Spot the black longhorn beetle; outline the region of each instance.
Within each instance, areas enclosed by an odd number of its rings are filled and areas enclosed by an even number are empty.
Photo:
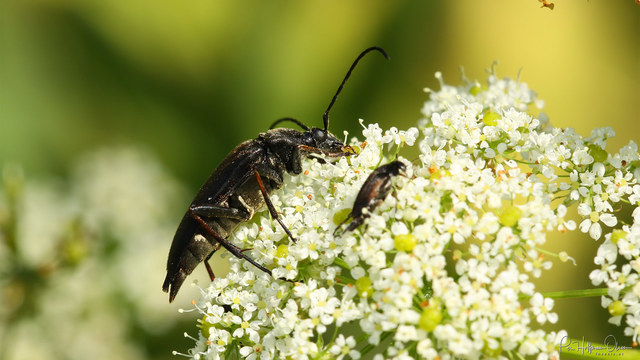
[[[344,144],[328,131],[329,121],[329,113],[344,85],[361,58],[371,51],[378,51],[387,59],[389,58],[385,51],[378,47],[372,47],[363,51],[356,59],[349,69],[323,116],[324,129],[310,128],[296,119],[284,118],[275,121],[267,132],[260,133],[256,139],[245,141],[232,150],[218,166],[197,194],[183,217],[174,237],[169,253],[167,264],[167,274],[162,287],[164,292],[170,292],[169,302],[172,302],[185,279],[199,263],[204,261],[210,277],[214,280],[214,275],[208,261],[214,252],[223,247],[235,256],[246,260],[261,270],[271,275],[271,271],[258,263],[245,253],[242,249],[228,241],[228,237],[241,222],[249,221],[262,206],[266,205],[273,219],[277,221],[294,243],[294,237],[278,216],[276,209],[270,200],[268,194],[283,186],[283,176],[285,172],[296,175],[302,173],[302,162],[305,157],[325,161],[315,155],[324,155],[330,157],[350,156],[355,153],[350,146]],[[278,124],[285,121],[290,121],[301,127],[304,131],[286,128],[272,129]]]
[[[392,176],[402,175],[406,170],[406,165],[398,160],[396,160],[385,165],[376,168],[367,178],[361,187],[354,203],[352,210],[346,219],[338,225],[334,231],[334,237],[338,231],[349,219],[353,218],[353,221],[342,231],[340,235],[353,230],[360,226],[373,210],[384,200],[391,190],[391,182]]]

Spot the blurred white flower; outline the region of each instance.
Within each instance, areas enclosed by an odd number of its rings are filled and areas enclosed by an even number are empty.
[[[159,291],[167,247],[160,245],[170,240],[175,230],[173,208],[182,189],[151,154],[135,148],[109,148],[87,154],[75,166],[68,182],[27,179],[17,198],[18,203],[15,221],[18,231],[16,239],[17,249],[8,262],[4,241],[0,245],[0,300],[9,313],[0,309],[0,339],[11,339],[11,344],[1,343],[0,357],[8,359],[36,358],[63,359],[75,358],[80,354],[88,354],[97,359],[137,359],[147,357],[146,351],[137,341],[147,336],[159,336],[173,327],[177,321],[163,296],[148,296]],[[0,214],[10,205],[4,196],[0,196]],[[131,328],[139,329],[138,340],[131,337]],[[22,294],[16,297],[15,286],[21,288]],[[4,326],[8,318],[12,320],[11,327]],[[0,229],[8,225],[0,219]]]

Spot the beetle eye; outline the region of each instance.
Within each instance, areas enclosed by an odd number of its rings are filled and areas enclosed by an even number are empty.
[[[326,139],[327,135],[327,134],[324,130],[315,128],[313,131],[313,136],[316,141],[323,141]]]

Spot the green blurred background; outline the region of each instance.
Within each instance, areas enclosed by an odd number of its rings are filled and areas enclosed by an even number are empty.
[[[640,137],[640,7],[632,0],[556,0],[554,10],[542,8],[537,0],[381,1],[234,1],[196,0],[184,2],[80,0],[0,0],[0,164],[21,163],[28,177],[64,176],[78,155],[100,147],[124,144],[149,149],[174,176],[187,185],[187,194],[175,212],[176,226],[191,197],[225,154],[241,141],[252,138],[279,117],[290,116],[320,127],[322,114],[353,59],[361,50],[373,45],[382,46],[392,58],[388,63],[376,55],[366,58],[353,75],[332,112],[331,131],[340,136],[344,130],[359,134],[358,117],[386,128],[414,126],[426,97],[423,87],[440,88],[433,74],[440,70],[448,84],[460,84],[459,66],[464,66],[467,78],[485,81],[487,70],[496,59],[498,76],[520,77],[546,101],[546,112],[555,126],[572,127],[585,136],[596,126],[612,126],[619,135],[608,143],[609,152]],[[606,325],[607,315],[596,298],[576,301],[560,300],[555,302],[562,319],[558,327],[568,329],[571,336],[599,341],[616,328]],[[541,291],[587,288],[595,249],[592,239],[578,235],[550,248],[570,249],[580,266],[561,263],[554,264],[554,282],[539,283]],[[179,343],[162,345],[162,349],[185,349],[190,342],[180,338],[186,329],[177,326],[165,335]],[[157,273],[157,292],[148,296],[167,297],[160,290],[164,269],[145,269]],[[158,246],[168,249],[171,238],[158,239]],[[187,299],[181,304],[167,305],[175,309],[186,306]],[[150,351],[149,356],[170,357]]]

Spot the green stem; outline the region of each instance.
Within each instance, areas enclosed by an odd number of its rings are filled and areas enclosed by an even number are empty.
[[[2,180],[0,191],[4,192],[6,197],[7,211],[7,215],[4,220],[0,219],[0,234],[4,234],[4,241],[11,252],[13,257],[19,257],[19,253],[17,237],[18,213],[19,203],[21,199],[23,183],[20,170],[16,168],[9,168],[5,167]]]
[[[390,337],[392,334],[392,332],[383,332],[380,337],[380,341],[379,341],[378,345],[367,344],[360,352],[363,357],[368,353],[375,348],[380,344],[384,343],[386,339]]]
[[[546,292],[540,293],[546,298],[560,299],[567,298],[582,298],[587,297],[602,296],[607,295],[608,288],[598,288],[592,289],[571,290],[551,292]],[[520,300],[526,300],[531,298],[531,296],[520,296]]]
[[[569,194],[565,195],[560,195],[555,197],[551,200],[552,202],[558,200],[565,198],[568,198],[569,196]]]
[[[338,257],[337,256],[334,260],[334,264],[335,264],[338,266],[347,270],[351,270],[351,269],[347,263],[342,259]]]
[[[594,289],[571,290],[552,292],[545,292],[541,294],[545,297],[557,299],[568,298],[580,298],[587,297],[602,296],[607,295],[608,288],[598,288]]]
[[[560,255],[557,253],[552,252],[541,248],[539,247],[535,247],[535,249],[539,252],[547,255],[552,256],[556,258],[560,258]],[[575,266],[575,261],[574,264]]]
[[[326,346],[327,349],[331,347],[332,346],[334,342],[337,337],[339,331],[338,330],[338,326],[335,326],[335,328],[331,339],[327,345]],[[321,337],[320,335],[319,337]]]
[[[378,168],[381,164],[384,158],[385,157],[381,155],[380,158],[379,162],[377,163],[376,168]],[[384,146],[382,145],[380,145],[380,153],[383,154],[384,152]]]
[[[536,165],[535,163],[524,161],[526,160],[522,160],[510,157],[504,154],[502,154],[503,157],[508,160],[514,161],[517,163],[531,166]]]
[[[355,284],[356,280],[348,276],[338,275],[337,274],[336,279],[340,284],[346,285],[351,284]]]

